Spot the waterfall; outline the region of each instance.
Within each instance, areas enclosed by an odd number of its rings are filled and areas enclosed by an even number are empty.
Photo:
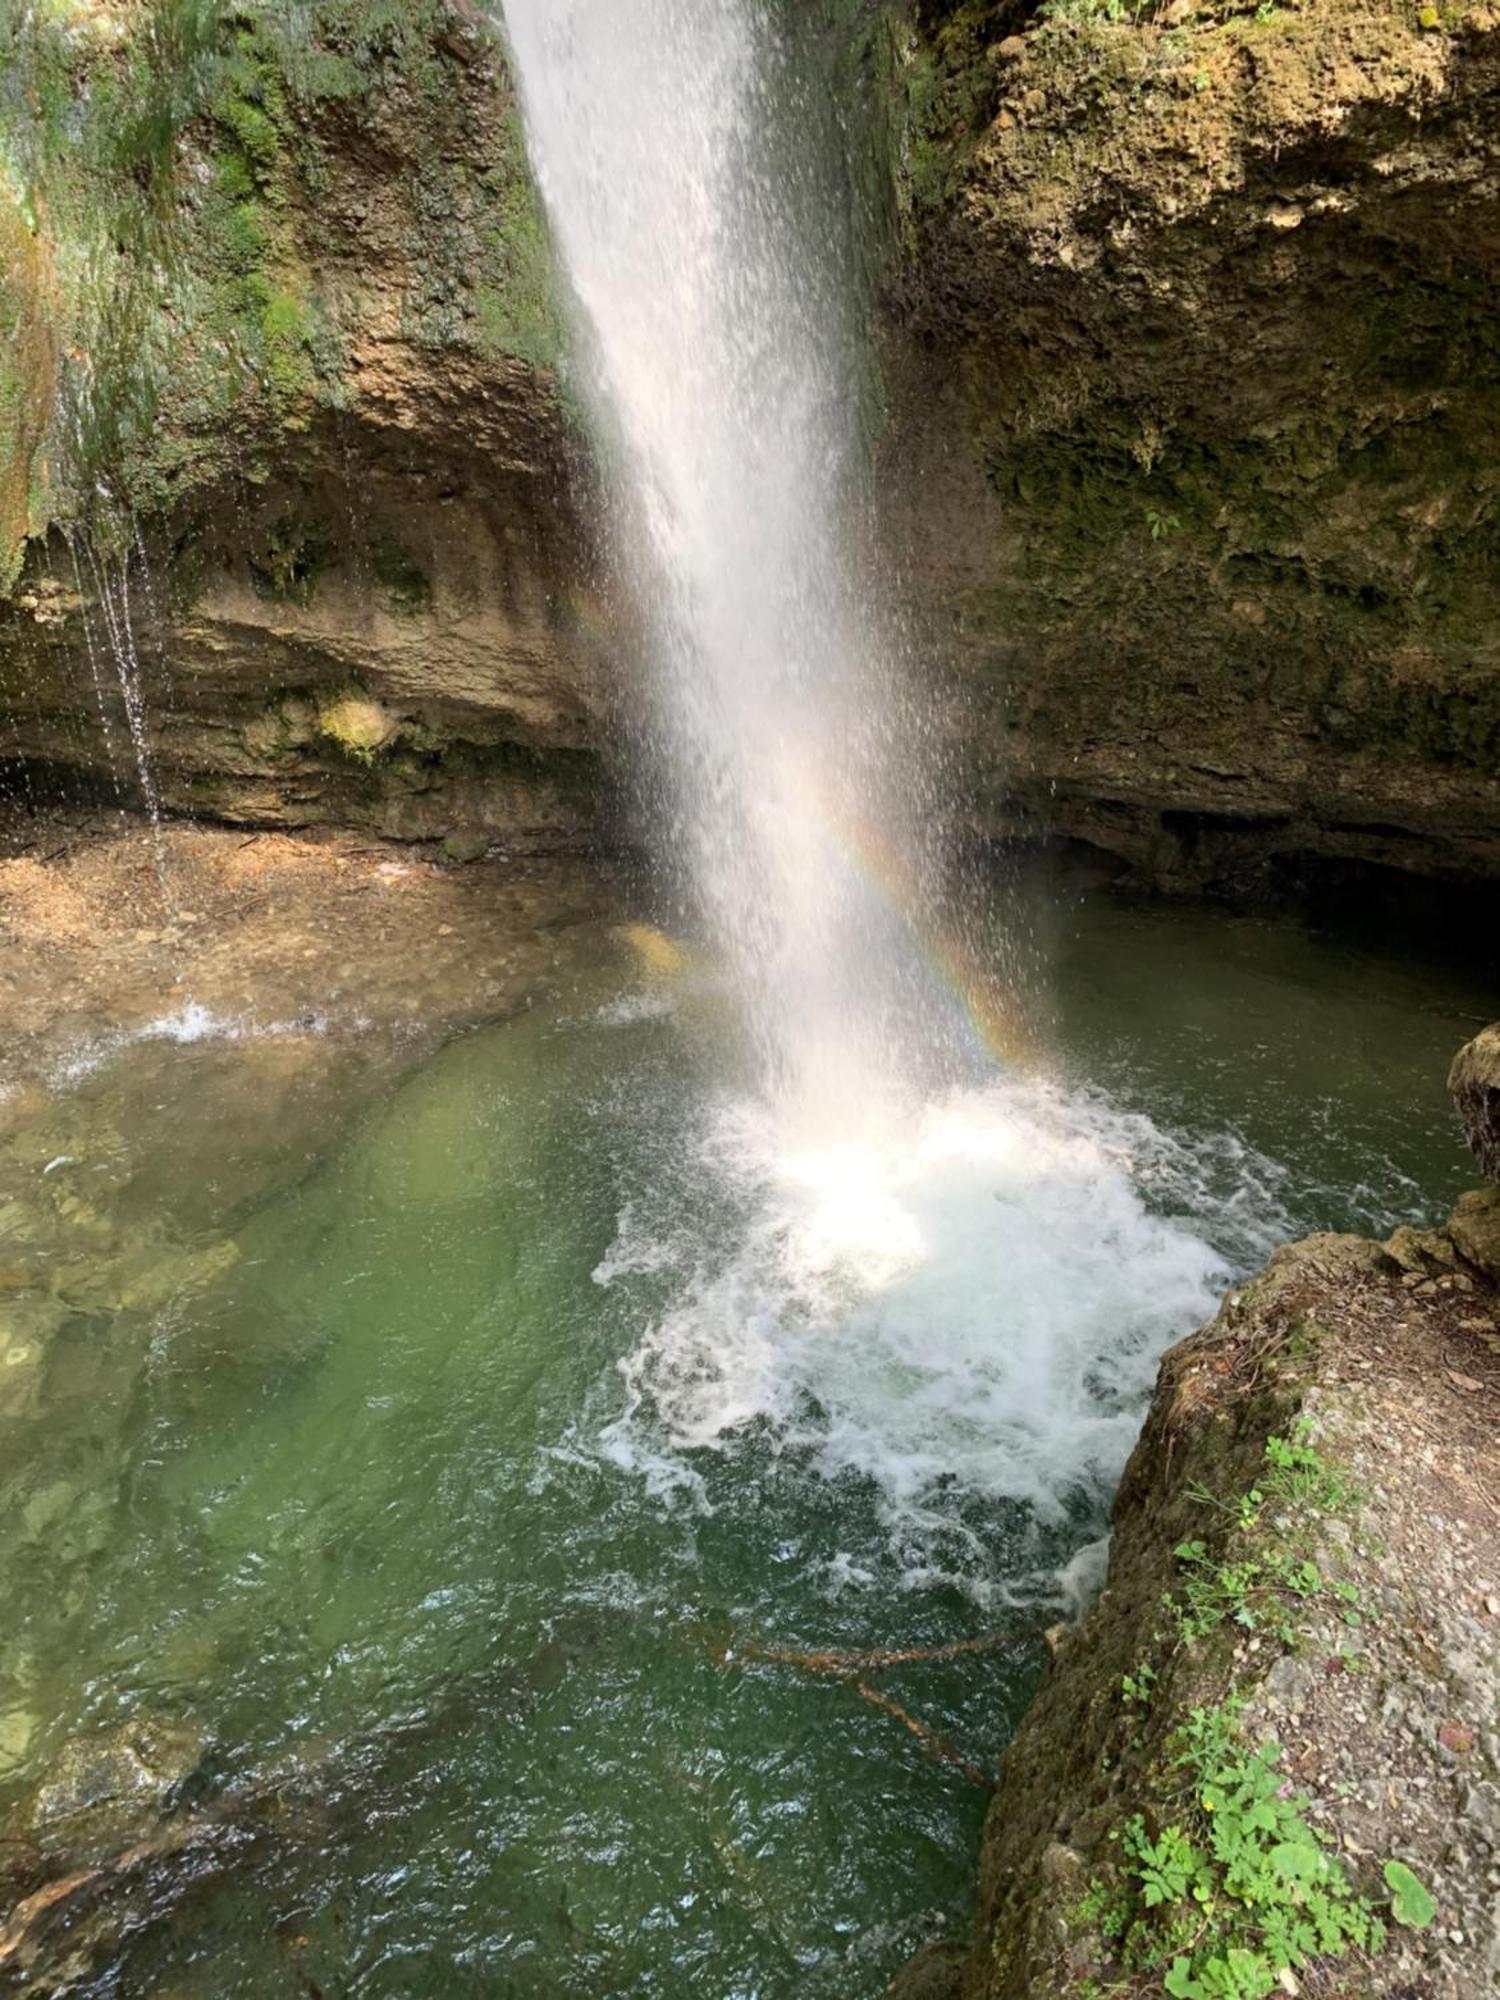
[[[898,736],[889,669],[867,604],[870,581],[851,560],[849,521],[858,486],[843,224],[820,146],[811,80],[797,76],[759,0],[504,0],[532,160],[577,313],[583,374],[613,473],[615,544],[650,659],[638,742],[658,849],[733,975],[759,1057],[762,1086],[791,1128],[822,1133],[869,1120],[922,1063],[921,981],[889,883],[912,884],[919,872],[901,830],[885,754]]]
[[[703,1108],[699,1155],[661,1163],[662,1189],[688,1178],[704,1215],[731,1213],[715,1230],[683,1232],[674,1204],[625,1203],[617,1238],[594,1275],[645,1322],[621,1368],[626,1408],[599,1433],[603,1453],[665,1494],[705,1494],[704,1457],[773,1434],[794,1467],[873,1488],[891,1530],[891,1555],[914,1584],[954,1581],[989,1600],[1017,1588],[1027,1559],[1000,1528],[1006,1506],[1053,1525],[1093,1520],[1124,1460],[1161,1345],[1205,1315],[1225,1266],[1212,1246],[1141,1200],[1145,1184],[1187,1209],[1201,1169],[1192,1147],[1011,1060],[990,966],[935,920],[922,834],[932,804],[912,702],[903,698],[860,550],[852,273],[814,87],[777,31],[769,0],[504,0],[531,156],[576,311],[582,373],[613,486],[613,553],[628,587],[647,675],[633,730],[659,849],[733,980],[758,1058],[753,1090],[715,1091]]]

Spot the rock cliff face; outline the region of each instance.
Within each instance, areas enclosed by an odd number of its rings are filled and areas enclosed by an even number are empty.
[[[897,1976],[891,2000],[1046,2000],[1047,1995],[1173,1993],[1192,2000],[1289,1992],[1466,2000],[1500,1980],[1500,1626],[1494,1413],[1500,1390],[1500,1185],[1466,1194],[1442,1230],[1399,1229],[1386,1244],[1325,1234],[1277,1252],[1260,1278],[1228,1296],[1215,1320],[1165,1356],[1148,1417],[1116,1498],[1106,1588],[1083,1625],[1054,1632],[1051,1671],[1007,1750],[983,1842],[978,1919],[971,1948],[935,1946]],[[1477,1151],[1487,1144],[1497,1031],[1489,1028],[1462,1052],[1452,1072],[1456,1101]]]
[[[10,94],[0,99],[0,139],[16,197],[0,196],[0,216],[25,253],[7,265],[4,319],[10,396],[0,526],[15,587],[0,611],[0,697],[14,794],[82,787],[139,798],[142,747],[165,807],[258,824],[326,820],[469,845],[563,846],[588,838],[599,807],[600,621],[589,594],[588,458],[556,387],[557,322],[546,243],[524,165],[515,105],[492,28],[459,0],[392,9],[370,0],[227,9],[210,0],[76,1],[10,28]]]
[[[1500,18],[1488,7],[1176,0],[1148,8],[1059,0],[1040,9],[966,3],[934,8],[896,53],[907,101],[897,177],[904,236],[894,279],[892,535],[929,617],[928,645],[951,665],[975,819],[987,829],[1051,828],[1081,836],[1158,882],[1237,884],[1314,854],[1463,877],[1500,869],[1500,677],[1496,486],[1500,367],[1491,297],[1500,237]]]
[[[1074,835],[1163,886],[1271,887],[1313,857],[1465,879],[1500,876],[1499,348],[1488,303],[1500,252],[1500,19],[1489,5],[1419,8],[1410,0],[1125,5],[1102,0],[812,0],[787,15],[847,102],[857,196],[878,246],[886,417],[878,469],[893,591],[912,626],[924,708],[951,737],[953,783],[979,832]],[[83,594],[94,601],[140,537],[154,560],[154,588],[130,565],[146,734],[166,805],[255,822],[324,820],[539,846],[591,837],[617,674],[595,588],[590,456],[556,384],[560,315],[510,86],[490,19],[470,1],[63,0],[0,26],[0,697],[11,796],[72,784],[139,791],[102,605],[85,632],[72,554],[52,522],[87,523]]]

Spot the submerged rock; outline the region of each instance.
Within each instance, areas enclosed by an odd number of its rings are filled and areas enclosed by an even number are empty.
[[[45,1845],[61,1845],[72,1858],[87,1858],[97,1850],[106,1851],[145,1831],[172,1802],[176,1793],[201,1765],[207,1743],[203,1732],[193,1723],[147,1719],[135,1720],[106,1735],[77,1739],[64,1747],[33,1796],[30,1817],[32,1828]]]
[[[1459,1051],[1450,1070],[1449,1082],[1471,1149],[1493,1179],[1500,1180],[1500,1022],[1486,1028]]]
[[[32,1711],[14,1706],[0,1713],[0,1780],[23,1764],[39,1726],[38,1718]]]
[[[901,1968],[888,1990],[888,2000],[961,2000],[964,1951],[963,1946],[940,1940],[927,1946]]]

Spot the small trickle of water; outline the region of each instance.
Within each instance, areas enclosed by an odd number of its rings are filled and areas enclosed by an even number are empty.
[[[114,726],[99,642],[97,638],[79,551],[79,537],[69,537],[68,545],[79,601],[85,651],[104,751],[112,789],[123,816],[124,788]]]
[[[174,906],[168,876],[161,798],[150,747],[145,694],[137,642],[137,614],[132,602],[131,577],[132,550],[127,547],[117,554],[97,551],[91,536],[81,532],[74,540],[74,562],[77,569],[80,547],[93,585],[93,602],[103,627],[104,647],[97,646],[89,609],[88,593],[82,589],[85,642],[98,699],[107,752],[113,761],[113,733],[108,720],[100,661],[101,650],[108,656],[116,677],[140,793],[148,818],[154,868],[163,907],[170,913]],[[138,528],[133,535],[147,592],[151,588]],[[153,615],[152,626],[160,646],[159,624]]]

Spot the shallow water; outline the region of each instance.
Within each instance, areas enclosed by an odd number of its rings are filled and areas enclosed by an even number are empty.
[[[173,1808],[182,1839],[78,1920],[81,1993],[870,1995],[928,1931],[963,1919],[984,1795],[958,1765],[846,1682],[767,1654],[793,1649],[924,1649],[995,1637],[987,1653],[870,1671],[865,1678],[971,1764],[989,1768],[1039,1668],[1039,1630],[1087,1580],[1107,1503],[1162,1345],[1208,1313],[1217,1287],[1291,1232],[1436,1215],[1469,1175],[1441,1087],[1447,1059],[1493,998],[1467,976],[1277,922],[1094,900],[1059,919],[1043,1016],[1048,1076],[982,1076],[857,1147],[798,1150],[742,1092],[729,1012],[704,965],[651,974],[604,937],[569,945],[543,1002],[398,1076],[395,1053],[319,1035],[123,1042],[11,1132],[4,1158],[4,1395],[0,1793],[17,1835],[16,1893],[135,1834],[139,1807],[68,1813],[59,1778],[134,1717],[191,1728]]]

